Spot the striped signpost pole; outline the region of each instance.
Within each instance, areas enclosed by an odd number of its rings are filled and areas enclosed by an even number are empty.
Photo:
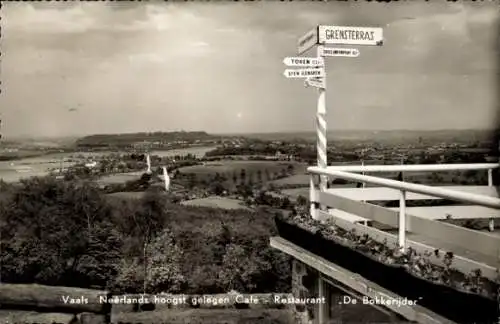
[[[319,88],[318,89],[318,94],[317,111],[316,118],[317,152],[317,163],[319,167],[323,168],[327,168],[327,136],[326,107],[326,74],[323,81],[324,86]],[[323,191],[327,190],[328,177],[324,176],[320,176],[320,190]],[[323,46],[317,46],[317,57],[322,57]],[[324,68],[326,71],[326,66]]]
[[[333,26],[319,25],[308,32],[298,40],[298,54],[301,55],[316,45],[316,58],[307,58],[293,57],[285,58],[284,63],[289,66],[296,66],[309,67],[308,69],[300,70],[285,70],[284,75],[288,78],[306,78],[305,85],[318,88],[318,96],[315,129],[316,127],[317,147],[317,161],[318,167],[327,169],[327,133],[326,110],[326,78],[325,57],[349,57],[354,58],[360,56],[360,50],[353,48],[325,48],[324,45],[332,44],[339,45],[375,45],[379,46],[383,44],[383,28],[343,26]],[[314,183],[311,179],[311,187],[310,191],[311,203],[311,213],[314,219],[317,217],[317,203],[312,199],[317,199],[314,194]],[[319,186],[321,191],[325,191],[328,187],[328,177],[321,174]],[[322,210],[326,210],[326,206],[319,206]]]

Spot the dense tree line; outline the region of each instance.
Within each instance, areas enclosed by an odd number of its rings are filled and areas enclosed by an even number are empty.
[[[119,147],[131,145],[133,143],[148,141],[149,142],[167,142],[182,141],[209,140],[220,138],[202,131],[198,132],[184,132],[144,132],[120,134],[101,134],[91,135],[80,138],[76,141],[76,146],[80,148],[105,147],[110,147],[114,146]]]
[[[117,292],[141,292],[145,290],[149,293],[165,291],[175,293],[218,293],[233,289],[250,292],[289,291],[290,264],[287,257],[269,247],[269,236],[276,235],[272,215],[265,211],[232,211],[208,208],[182,206],[171,202],[171,198],[163,192],[150,189],[141,200],[132,201],[104,195],[92,182],[58,181],[50,177],[25,179],[16,185],[2,183],[0,187],[1,263],[2,282],[34,283],[86,287],[105,287]]]

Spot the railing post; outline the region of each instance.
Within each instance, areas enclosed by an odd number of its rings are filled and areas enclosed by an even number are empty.
[[[318,212],[316,207],[318,202],[317,201],[315,184],[314,183],[314,179],[315,175],[314,174],[310,174],[310,193],[309,191],[310,197],[309,196],[310,204],[310,213],[312,218],[314,219],[318,219]]]
[[[317,163],[318,167],[326,169],[327,167],[327,156],[328,150],[327,145],[327,141],[326,100],[326,88],[318,88],[317,112],[316,117],[316,126],[317,148]],[[328,186],[328,176],[321,173],[319,185],[320,191],[324,192]],[[323,46],[317,46],[317,57],[322,57]],[[321,205],[320,207],[322,210],[326,210],[326,206]],[[326,85],[326,77],[327,76],[323,77],[323,81]],[[324,68],[326,71],[326,66]]]
[[[493,186],[493,171],[492,169],[488,169],[488,186],[491,186],[489,187]]]
[[[320,302],[319,304],[318,302],[318,310],[317,308],[318,314],[318,324],[324,324],[326,323],[325,308],[326,305],[324,303]],[[326,300],[325,287],[325,283],[321,276],[322,275],[318,275],[318,281],[317,279],[318,287],[318,296],[319,298],[323,298],[323,296]]]
[[[399,212],[399,228],[398,241],[399,249],[403,252],[405,252],[406,232],[406,191],[402,190],[400,190]]]

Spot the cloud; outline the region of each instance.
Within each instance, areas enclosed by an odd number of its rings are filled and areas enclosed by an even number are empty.
[[[329,122],[334,128],[393,127],[424,128],[446,123],[471,126],[487,124],[488,109],[492,107],[496,89],[491,85],[499,54],[494,49],[492,40],[498,39],[498,29],[494,27],[498,18],[498,8],[484,4],[475,6],[417,2],[391,3],[389,8],[378,3],[356,2],[258,2],[206,2],[129,4],[72,2],[67,4],[7,3],[3,7],[1,112],[10,118],[4,134],[19,132],[45,133],[54,131],[52,123],[60,125],[59,132],[113,132],[181,128],[223,132],[313,129],[316,92],[304,88],[302,82],[283,78],[283,57],[296,55],[297,39],[317,24],[384,26],[385,46],[360,46],[361,55],[357,58],[332,58],[328,64],[328,107],[332,112]],[[436,110],[432,126],[421,117],[424,111]],[[79,114],[61,113],[79,103]],[[473,122],[467,111],[472,106],[478,111]],[[244,116],[238,124],[232,122],[238,112]],[[390,121],[387,116],[395,116],[395,121]],[[43,110],[43,119],[37,117]],[[451,114],[453,121],[445,120]]]
[[[190,46],[195,47],[207,47],[211,46],[207,43],[202,41],[198,41],[190,44],[192,45]]]
[[[83,6],[72,6],[65,9],[46,9],[40,10],[27,3],[22,4],[15,4],[5,5],[3,17],[5,26],[10,30],[31,32],[32,33],[43,33],[50,32],[67,33],[84,32],[92,28],[96,23],[96,19],[87,13]]]

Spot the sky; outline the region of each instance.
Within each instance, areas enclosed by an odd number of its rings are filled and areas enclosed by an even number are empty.
[[[0,112],[3,138],[18,136],[60,136],[147,131],[203,130],[212,133],[237,133],[313,131],[318,90],[304,87],[303,79],[288,79],[283,76],[285,56],[297,56],[297,40],[316,25],[382,27],[384,31],[384,46],[345,46],[360,49],[358,58],[326,58],[328,130],[380,130],[403,129],[415,130],[495,128],[500,114],[499,75],[499,30],[500,6],[488,1],[476,3],[456,2],[307,2],[153,2],[148,3],[120,2],[29,3],[9,2],[3,4],[2,17]],[[315,56],[313,49],[302,56]]]

